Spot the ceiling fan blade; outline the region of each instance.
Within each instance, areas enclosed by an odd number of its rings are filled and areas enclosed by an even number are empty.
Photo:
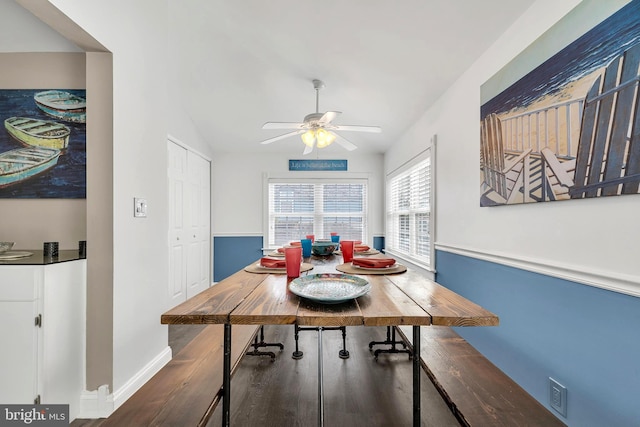
[[[355,131],[364,132],[377,133],[381,133],[381,128],[377,126],[371,126],[349,125],[337,125],[332,129],[342,131]]]
[[[262,127],[262,129],[301,129],[304,127],[304,123],[282,122],[266,122]]]
[[[344,148],[350,151],[357,149],[357,146],[347,140],[343,137],[333,132],[330,132],[336,137],[335,142],[336,142]]]
[[[324,126],[332,122],[335,118],[341,114],[341,112],[335,111],[327,111],[318,121],[318,125],[320,126]]]
[[[305,150],[304,148],[303,155],[311,154],[310,153],[312,152],[315,145],[315,139],[310,146],[305,145]]]
[[[267,139],[261,142],[261,144],[267,144],[299,134],[303,132],[305,130],[296,130],[298,131],[294,131],[281,135]]]

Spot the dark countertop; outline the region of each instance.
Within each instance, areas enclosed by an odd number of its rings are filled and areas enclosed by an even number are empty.
[[[17,249],[8,252],[32,252],[33,256],[11,259],[0,259],[0,266],[5,265],[47,265],[70,261],[78,260],[80,259],[78,250],[60,250],[57,258],[45,258],[43,255],[43,250]]]

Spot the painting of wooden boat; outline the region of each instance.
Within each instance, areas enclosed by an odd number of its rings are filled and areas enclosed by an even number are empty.
[[[32,147],[30,148],[21,148],[8,151],[0,154],[0,188],[21,182],[44,172],[57,164],[61,151],[56,149],[40,147]]]
[[[39,92],[34,95],[34,100],[37,106],[47,115],[67,121],[82,123],[86,123],[86,100],[83,98],[65,91],[55,90],[46,90],[48,91]]]
[[[44,147],[58,149],[64,149],[68,146],[70,130],[66,125],[56,122],[23,117],[11,117],[5,120],[5,128],[11,136],[20,142],[28,146]]]

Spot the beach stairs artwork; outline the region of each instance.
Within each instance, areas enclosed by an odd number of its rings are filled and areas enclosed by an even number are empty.
[[[481,122],[481,169],[483,177],[481,188],[481,206],[560,200],[638,193],[640,184],[640,64],[640,44],[636,44],[608,64],[592,84],[585,97],[576,101],[580,115],[577,155],[572,156],[567,152],[560,155],[552,150],[536,129],[536,136],[519,134],[521,140],[536,141],[535,146],[519,141],[520,150],[505,150],[505,135],[502,120],[494,114],[489,115]],[[538,110],[535,114],[547,114]],[[558,108],[552,105],[549,110]]]
[[[502,128],[500,119],[495,114],[491,114],[482,122],[481,133],[481,159],[484,178],[483,190],[490,190],[484,194],[488,198],[490,193],[492,199],[498,204],[522,203],[533,200],[522,200],[530,197],[530,156],[532,149],[530,148],[518,154],[510,153],[508,158],[505,157]]]

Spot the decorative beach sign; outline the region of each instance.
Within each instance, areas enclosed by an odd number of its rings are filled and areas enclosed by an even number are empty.
[[[347,160],[329,160],[316,159],[312,160],[289,160],[289,171],[347,171]]]
[[[628,1],[615,0],[604,2],[583,2],[525,51],[481,87],[481,206],[489,206],[586,198],[638,193],[640,181],[640,98],[638,91],[640,75],[640,0]],[[541,64],[531,71],[530,63]],[[557,46],[557,53],[548,53]]]
[[[0,90],[0,119],[4,125],[4,131],[0,131],[0,198],[86,198],[86,99],[85,90],[43,90]]]

